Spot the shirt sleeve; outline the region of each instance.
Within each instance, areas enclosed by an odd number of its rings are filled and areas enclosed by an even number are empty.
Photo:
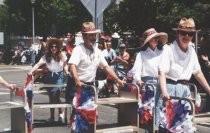
[[[134,81],[136,82],[141,80],[141,76],[142,66],[142,60],[141,53],[139,52],[136,57],[134,65],[132,69],[132,73],[134,74],[133,77]]]
[[[198,59],[197,55],[194,49],[193,50],[193,59],[194,57],[193,61],[194,60],[193,73],[194,74],[195,74],[200,71],[201,71],[201,69]]]
[[[72,52],[72,54],[68,62],[68,64],[71,64],[78,65],[80,62],[81,57],[80,59],[81,53],[82,52],[79,47],[80,46],[78,46],[74,48]]]
[[[63,60],[66,61],[67,61],[67,57],[65,53],[66,52],[62,52]]]
[[[102,52],[98,50],[99,60],[99,65],[104,67],[107,66],[108,66],[108,65],[107,61],[106,61],[104,56]]]
[[[39,63],[46,63],[46,59],[45,55],[41,57],[39,61]]]
[[[172,52],[169,46],[167,45],[166,44],[163,48],[163,51],[161,55],[160,60],[158,67],[158,71],[161,71],[167,73],[169,72],[170,65],[171,63],[170,64],[172,57],[172,53],[171,55]]]

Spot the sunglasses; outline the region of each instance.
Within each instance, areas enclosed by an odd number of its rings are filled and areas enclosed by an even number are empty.
[[[50,49],[54,48],[58,48],[58,46],[54,45],[50,47],[52,48]]]
[[[194,32],[189,32],[183,31],[179,31],[179,34],[183,36],[186,36],[187,35],[191,37],[194,35]]]

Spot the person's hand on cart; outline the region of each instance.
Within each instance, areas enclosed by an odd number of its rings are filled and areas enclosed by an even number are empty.
[[[144,82],[140,80],[141,81],[137,81],[136,84],[140,87],[142,87],[144,84]]]
[[[14,91],[16,88],[16,84],[8,84],[7,87],[12,91]]]
[[[162,99],[165,100],[169,100],[170,98],[170,96],[167,91],[163,91],[165,92],[162,92]]]

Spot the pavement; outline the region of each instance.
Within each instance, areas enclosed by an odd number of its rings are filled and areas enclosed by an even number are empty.
[[[33,133],[70,133],[70,129],[68,124],[60,124],[56,123],[52,124],[47,123],[47,120],[50,116],[49,109],[36,109],[34,112],[34,128]],[[8,81],[17,84],[17,86],[23,87],[23,86],[25,82],[26,74],[31,68],[31,66],[16,66],[0,65],[0,75]],[[99,126],[113,126],[117,124],[117,115],[118,111],[115,105],[104,106],[100,105],[98,108],[99,112],[99,116],[97,121]],[[0,110],[0,133],[13,133],[9,130],[11,129],[11,110],[7,109],[3,110]],[[2,87],[1,85],[0,88],[0,102],[7,101],[11,100],[10,99],[10,92]],[[210,131],[210,125],[209,123],[206,123],[202,124],[196,125],[197,129],[197,133],[209,133]],[[47,102],[48,100],[48,96],[43,94],[36,94],[34,100],[35,98],[35,102]],[[57,115],[54,116],[56,116],[55,120],[57,120]],[[64,98],[62,98],[62,101],[64,101]],[[58,114],[56,109],[56,114]]]

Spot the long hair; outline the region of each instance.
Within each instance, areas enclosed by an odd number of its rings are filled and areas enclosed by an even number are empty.
[[[147,43],[142,47],[141,46],[140,51],[146,51],[146,50],[149,46],[149,44]],[[161,50],[163,49],[163,45],[165,44],[162,44],[158,41],[157,49],[160,50]]]
[[[58,62],[63,59],[63,57],[61,53],[62,43],[62,41],[58,39],[52,39],[48,40],[46,44],[47,44],[47,49],[45,55],[47,63],[50,63],[53,58],[56,62]],[[51,49],[53,45],[56,45],[57,47],[57,53],[56,51],[55,55],[53,55]]]

